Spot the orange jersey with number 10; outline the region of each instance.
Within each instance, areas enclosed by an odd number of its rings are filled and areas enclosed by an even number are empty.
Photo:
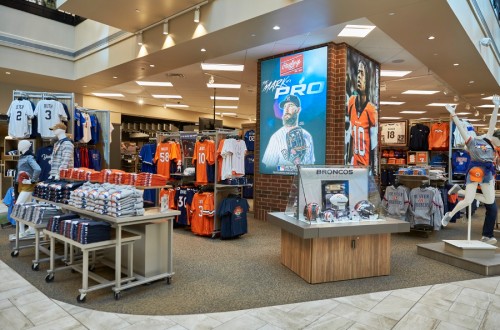
[[[201,183],[208,183],[207,170],[207,164],[213,165],[215,161],[215,145],[214,141],[210,140],[204,140],[203,142],[197,141],[195,145],[193,157],[192,162],[196,164],[196,182]]]
[[[353,160],[352,165],[370,165],[370,151],[371,143],[370,138],[370,128],[376,126],[378,113],[374,105],[370,102],[367,103],[364,109],[358,117],[355,104],[356,96],[351,96],[348,103],[348,110],[351,126],[351,131],[352,143],[351,147],[353,151]]]

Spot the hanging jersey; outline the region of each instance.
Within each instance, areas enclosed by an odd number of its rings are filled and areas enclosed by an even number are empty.
[[[193,163],[196,163],[196,181],[199,183],[208,183],[207,168],[207,164],[214,164],[215,160],[215,143],[210,140],[204,140],[203,142],[197,141],[195,145],[193,157],[192,159]]]
[[[34,116],[32,105],[30,101],[26,100],[14,100],[10,105],[6,115],[9,117],[8,134],[13,138],[25,138],[30,136],[31,132],[29,124],[29,119]]]
[[[81,111],[79,109],[75,108],[74,113],[74,140],[76,141],[80,141],[83,137],[83,126],[85,122],[85,120],[83,116]]]
[[[157,173],[162,175],[166,177],[166,178],[170,178],[170,160],[176,160],[179,156],[177,152],[176,144],[171,142],[164,142],[158,144],[156,148],[154,160],[157,166]]]
[[[449,150],[449,123],[441,122],[440,124],[439,122],[431,125],[430,129],[430,133],[428,139],[429,150]]]
[[[100,126],[99,121],[96,115],[92,114],[93,115],[90,115],[91,126],[90,131],[91,140],[88,142],[95,145],[95,144],[99,143],[100,139]]]
[[[44,147],[37,150],[35,158],[41,169],[41,172],[39,178],[40,181],[44,181],[48,179],[49,177],[51,166],[51,161],[53,150],[53,146],[46,146],[48,147]]]
[[[421,151],[429,149],[428,139],[430,131],[429,127],[420,123],[418,123],[411,127],[410,132],[410,136],[409,149],[415,151]]]
[[[254,150],[255,132],[254,130],[247,130],[249,131],[245,132],[244,138],[247,150],[252,151]]]
[[[225,198],[222,202],[218,213],[221,218],[221,238],[230,238],[237,237],[246,233],[247,233],[247,213],[249,210],[249,205],[246,199],[238,197],[239,198]]]
[[[176,210],[180,211],[180,215],[178,215],[176,219],[176,223],[183,225],[190,225],[190,207],[192,203],[193,196],[194,196],[196,191],[194,189],[185,187],[178,187],[175,191],[175,195],[174,199],[176,206]]]
[[[82,116],[83,120],[82,121],[83,128],[82,129],[83,132],[81,140],[78,142],[87,143],[91,140],[92,137],[91,134],[91,125],[90,115],[87,113],[83,113]]]
[[[406,123],[402,122],[396,123],[388,123],[381,126],[381,144],[404,144],[406,140],[405,138],[406,136],[405,131],[406,133]]]
[[[410,209],[412,216],[412,225],[417,225],[421,224],[433,226],[434,230],[439,230],[441,226],[441,222],[443,205],[441,195],[435,188],[428,187],[426,188],[415,188],[410,191]]]
[[[254,154],[249,154],[245,156],[245,173],[251,175],[255,174],[254,173]]]
[[[37,118],[38,122],[38,131],[42,138],[51,138],[55,136],[53,131],[48,129],[63,120],[67,120],[66,114],[63,107],[62,103],[58,101],[54,100],[40,100],[37,104],[34,114]]]
[[[351,126],[351,131],[353,156],[352,165],[370,165],[370,155],[371,145],[370,128],[371,128],[377,125],[378,119],[377,111],[375,107],[372,103],[368,102],[362,112],[358,115],[356,108],[356,96],[350,96],[348,104],[348,110]]]
[[[101,154],[99,150],[95,149],[90,149],[88,150],[89,168],[92,169],[99,171],[102,169],[101,160]]]
[[[460,133],[459,129],[454,125],[452,126],[454,127],[453,134],[453,147],[455,148],[459,148],[465,146],[465,142]],[[473,138],[477,136],[474,130],[474,127],[467,121],[463,120],[459,120],[461,127],[466,131],[467,135],[467,137],[471,137]]]
[[[221,171],[220,176],[221,180],[232,178],[232,156],[231,151],[236,140],[234,139],[225,139],[219,143],[219,152],[221,156],[221,167],[220,165]]]
[[[214,227],[214,200],[213,193],[196,193],[193,197],[190,209],[191,215],[191,231],[195,234],[205,236],[209,236],[213,233]]]
[[[463,175],[467,174],[467,170],[469,165],[470,159],[470,155],[465,151],[460,151],[462,150],[453,152],[452,157],[452,170],[453,174],[463,174]]]

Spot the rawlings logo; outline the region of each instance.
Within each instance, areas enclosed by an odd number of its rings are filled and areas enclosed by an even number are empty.
[[[294,55],[286,57],[280,58],[280,76],[288,75],[303,72],[303,54],[296,54],[298,55]]]

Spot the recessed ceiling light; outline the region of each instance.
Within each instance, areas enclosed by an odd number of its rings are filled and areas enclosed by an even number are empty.
[[[148,65],[152,68],[154,68],[156,66],[153,64]]]
[[[113,76],[113,79],[117,79],[118,77],[117,76]]]
[[[490,97],[485,97],[481,99],[483,100],[492,100],[493,96],[488,96]],[[486,94],[482,93],[481,96],[485,95]]]
[[[134,10],[138,13],[141,12],[140,9],[136,9]]]
[[[228,106],[226,105],[222,106],[216,105],[215,108],[228,109],[236,109],[239,107],[237,106]]]
[[[478,121],[482,120],[481,119],[469,118],[465,118],[465,120],[473,122]]]
[[[84,88],[85,88],[88,86],[86,85],[81,86]]]
[[[238,114],[231,112],[222,112],[221,115],[231,116],[235,116]]]
[[[434,40],[435,38],[435,36],[431,35],[428,37],[428,40]]]
[[[427,112],[425,111],[420,111],[404,110],[406,111],[401,111],[398,113],[405,114],[422,114]]]
[[[473,84],[476,82],[474,80],[470,80],[469,83],[469,84]]]
[[[397,64],[398,63],[402,63],[405,61],[402,59],[394,59],[396,60],[392,60],[391,62]]]
[[[362,38],[367,36],[375,27],[376,26],[366,25],[346,25],[342,31],[337,35],[340,37],[355,37]]]
[[[206,52],[206,50],[207,49],[203,48],[199,51],[204,52]]]
[[[276,25],[273,27],[273,30],[280,30],[280,26]]]
[[[149,86],[166,87],[171,87],[173,86],[171,82],[161,82],[143,81],[136,81],[137,84],[143,86]]]
[[[460,115],[468,115],[473,113],[470,112],[458,112],[455,114]]]
[[[482,126],[480,127],[485,126],[489,126],[486,124],[473,124],[473,126]]]
[[[494,105],[492,104],[488,104],[484,105],[478,106],[478,108],[494,108]]]
[[[6,72],[5,73],[5,74],[10,75],[12,73],[8,71]]]
[[[232,64],[225,64],[205,63],[201,63],[201,66],[202,70],[217,71],[243,71],[244,69],[244,65]]]
[[[162,99],[182,99],[182,96],[180,95],[168,95],[156,94],[151,95],[155,98]]]
[[[408,90],[402,93],[403,94],[408,94],[425,95],[430,95],[438,93],[440,91],[436,91],[418,90]]]
[[[207,83],[207,87],[210,88],[222,88],[237,89],[241,88],[241,84],[221,84],[215,83],[211,84]]]
[[[398,97],[393,95],[394,96],[390,96],[390,98],[395,99],[399,98]]]
[[[120,93],[91,93],[95,96],[102,97],[124,97],[124,95]]]
[[[220,96],[216,96],[215,99],[218,100],[228,100],[235,101],[239,100],[239,97],[234,97]],[[214,97],[214,96],[210,96],[210,97],[213,101]]]
[[[459,63],[455,63],[452,65],[456,66],[459,66]]]
[[[405,103],[405,102],[389,101],[380,101],[380,105],[401,105]]]
[[[141,97],[138,101],[138,104],[143,105],[144,103],[144,101]]]
[[[433,53],[434,56],[440,55],[437,53]]]
[[[382,117],[379,119],[386,120],[393,120],[402,119],[402,117]]]
[[[391,70],[381,70],[380,74],[381,76],[392,77],[402,77],[412,72],[412,71]]]
[[[180,107],[185,108],[189,107],[188,105],[180,104],[166,104],[163,106],[168,107]]]
[[[255,37],[257,35],[255,34],[251,34],[251,37]]]
[[[392,16],[396,14],[393,12],[391,12],[387,15]]]
[[[431,103],[426,105],[427,106],[441,107],[445,107],[448,104],[452,105],[450,106],[455,106],[458,104],[454,103]]]

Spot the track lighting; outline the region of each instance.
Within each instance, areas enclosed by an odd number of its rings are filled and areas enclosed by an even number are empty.
[[[164,22],[163,25],[163,35],[168,35],[169,33],[169,24],[168,20]]]
[[[474,115],[474,116],[478,117],[476,116],[479,116],[479,110],[476,109]]]
[[[137,35],[136,40],[137,38],[137,44],[141,46],[142,44],[143,46],[143,41],[142,32],[139,32]]]
[[[199,23],[200,19],[200,8],[198,7],[196,7],[194,15],[194,21],[195,23]]]
[[[465,106],[466,111],[467,110],[470,110],[471,107],[469,103],[468,102]]]
[[[458,102],[459,100],[459,98],[456,94],[453,98],[454,102]]]
[[[491,38],[486,37],[481,39],[480,38],[480,43],[481,45],[486,47],[491,45],[492,40],[491,39]]]
[[[214,77],[215,76],[211,75],[208,82],[210,84],[214,84]]]

